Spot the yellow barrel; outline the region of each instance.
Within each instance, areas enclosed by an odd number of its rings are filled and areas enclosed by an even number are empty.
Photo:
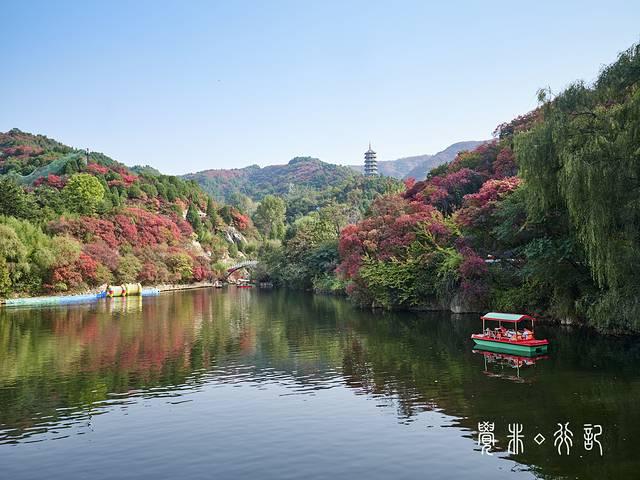
[[[137,296],[141,295],[142,289],[142,285],[139,283],[129,283],[124,285],[124,286],[126,290],[126,295],[129,296]]]
[[[107,297],[113,297],[136,296],[140,296],[142,292],[142,285],[139,283],[128,283],[130,284],[115,285],[111,285],[107,287],[106,292]]]
[[[123,285],[109,285],[107,288],[106,293],[107,291],[107,297],[121,297],[126,295],[126,290]]]

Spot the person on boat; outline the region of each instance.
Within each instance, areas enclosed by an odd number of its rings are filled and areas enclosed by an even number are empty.
[[[523,339],[525,340],[529,340],[533,339],[533,333],[532,331],[525,328],[523,331]]]

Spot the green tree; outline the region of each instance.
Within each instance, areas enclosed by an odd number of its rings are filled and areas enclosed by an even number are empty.
[[[87,174],[76,174],[71,177],[62,191],[68,209],[73,212],[83,214],[92,214],[96,212],[97,207],[103,199],[105,192],[103,187],[98,179],[91,175]]]
[[[5,296],[11,292],[11,282],[9,270],[5,259],[0,256],[0,296]]]
[[[27,218],[32,219],[37,216],[38,207],[32,195],[29,195],[22,186],[18,185],[12,178],[5,176],[0,181],[0,215],[4,215],[13,216],[19,218]]]
[[[199,213],[198,209],[191,203],[188,208],[186,216],[186,220],[190,223],[194,230],[194,231],[199,232],[202,228],[202,222]]]
[[[178,253],[171,255],[167,262],[174,276],[174,280],[185,282],[191,280],[193,273],[193,262],[191,258],[188,254],[184,253]]]
[[[254,217],[255,224],[267,239],[279,239],[284,236],[285,228],[284,222],[285,222],[286,205],[282,198],[272,195],[266,195],[257,207]]]
[[[214,203],[212,198],[208,196],[207,201],[207,203],[206,214],[211,224],[211,226],[215,229],[218,223],[218,221],[219,217]]]
[[[138,275],[142,268],[142,265],[139,259],[134,255],[129,253],[123,256],[118,264],[118,266],[116,274],[119,281],[125,283],[129,282],[129,283],[137,281]]]
[[[5,265],[8,270],[11,283],[15,285],[29,272],[29,265],[27,257],[27,250],[15,231],[11,226],[0,224],[0,257],[5,263]]]
[[[617,62],[605,68],[593,88],[577,82],[555,98],[549,98],[548,92],[540,92],[542,118],[529,131],[516,135],[514,144],[520,172],[526,182],[530,214],[567,226],[566,239],[576,238],[578,252],[582,252],[600,291],[596,297],[580,297],[579,292],[572,291],[567,301],[586,308],[588,318],[597,327],[612,330],[640,330],[640,285],[636,279],[640,266],[640,160],[639,152],[640,138],[640,44],[621,54]],[[561,239],[553,239],[556,245],[570,244]],[[580,263],[580,257],[573,256],[572,263]]]

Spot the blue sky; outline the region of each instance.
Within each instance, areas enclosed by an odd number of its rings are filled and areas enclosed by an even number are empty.
[[[221,2],[63,2],[4,2],[0,37],[4,69],[0,75],[0,131],[16,128],[49,136],[71,145],[103,152],[127,164],[151,164],[164,172],[177,174],[206,169],[285,163],[294,156],[311,155],[333,163],[359,163],[370,139],[381,160],[435,152],[456,141],[489,138],[495,126],[535,107],[537,88],[549,86],[557,91],[576,79],[593,81],[602,65],[614,61],[618,52],[640,40],[640,2],[618,1],[545,2],[309,1],[230,1]]]

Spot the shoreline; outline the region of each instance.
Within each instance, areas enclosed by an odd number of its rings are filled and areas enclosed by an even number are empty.
[[[102,293],[106,287],[104,288],[97,288],[74,293],[31,296],[20,296],[0,299],[0,306],[7,307],[7,301],[19,300],[27,302],[32,301],[34,302],[41,301],[45,304],[47,300],[52,300],[59,298],[73,299],[75,296],[80,301],[84,296],[88,300],[90,295],[96,295],[96,300],[98,294]],[[186,290],[214,287],[214,282],[195,282],[197,283],[181,284],[164,284],[143,286],[143,289],[156,289],[161,293],[166,292]]]

